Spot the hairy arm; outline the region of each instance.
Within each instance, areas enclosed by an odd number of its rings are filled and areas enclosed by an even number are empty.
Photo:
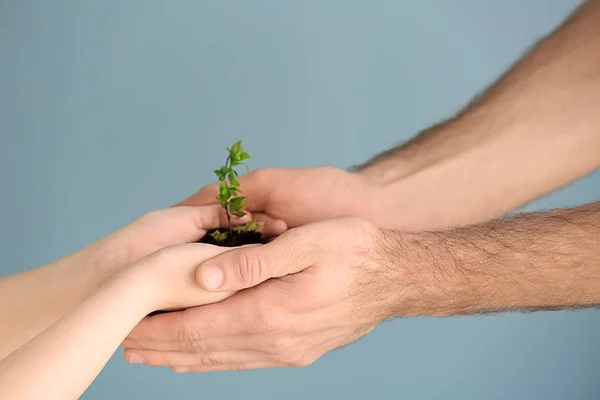
[[[575,208],[525,214],[476,225],[441,231],[409,233],[386,232],[380,246],[382,255],[388,266],[402,272],[398,282],[400,286],[393,291],[399,294],[390,315],[425,315],[440,316],[510,310],[520,311],[594,307],[600,303],[600,201]]]
[[[478,222],[496,217],[591,172],[600,166],[600,116],[595,106],[600,100],[600,1],[589,1],[582,6],[552,33],[543,39],[486,91],[456,116],[428,129],[406,144],[380,154],[358,168],[359,172],[379,183],[391,186],[390,195],[402,199],[405,206],[413,198],[426,199],[434,191],[444,204],[433,201],[419,209],[433,211],[436,217],[424,222],[425,228]],[[430,190],[425,194],[419,194],[427,185]]]

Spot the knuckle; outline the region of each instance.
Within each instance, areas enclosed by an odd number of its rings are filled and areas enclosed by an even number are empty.
[[[307,350],[303,348],[298,348],[298,346],[292,346],[287,348],[285,352],[279,355],[279,361],[289,366],[294,367],[305,367],[311,364],[315,361],[315,358],[309,356]]]
[[[256,285],[261,282],[265,270],[264,266],[265,262],[262,258],[249,254],[251,252],[242,252],[238,260],[238,266],[237,271],[239,280],[244,286],[248,287]]]
[[[300,368],[305,367],[311,364],[313,362],[308,359],[309,358],[298,356],[292,356],[287,364],[292,367]]]
[[[235,364],[237,365],[233,365],[231,368],[232,371],[242,371],[250,369],[251,368],[247,365],[243,364]]]
[[[204,347],[200,341],[189,341],[184,343],[182,347],[183,352],[187,353],[196,354],[200,354],[204,353]]]
[[[292,352],[288,352],[281,355],[280,354],[279,360],[285,364],[292,367],[302,367],[307,365],[309,365],[304,362],[304,358],[300,355],[296,353]]]
[[[310,365],[316,361],[316,358],[305,355],[296,360],[296,362],[291,366],[302,368],[302,367],[306,367]]]
[[[199,361],[202,366],[218,366],[223,365],[223,360],[214,354],[208,353],[201,355]]]
[[[183,322],[182,322],[181,326],[177,333],[177,342],[181,343],[182,350],[187,353],[203,353],[204,349],[202,343],[200,333]]]
[[[179,330],[178,331],[177,337],[177,341],[182,342],[197,341],[201,338],[197,331],[191,328],[186,324],[182,324]]]

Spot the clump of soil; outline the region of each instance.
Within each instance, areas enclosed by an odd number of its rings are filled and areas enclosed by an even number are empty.
[[[203,243],[225,247],[237,247],[245,245],[254,244],[266,244],[267,242],[262,236],[261,232],[256,231],[238,232],[235,228],[231,234],[227,233],[227,236],[225,240],[221,242],[217,242],[211,234],[218,229],[214,229],[208,231],[202,239],[200,239],[199,243]]]

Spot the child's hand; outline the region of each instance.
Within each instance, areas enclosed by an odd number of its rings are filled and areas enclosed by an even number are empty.
[[[198,286],[195,276],[198,265],[204,261],[231,249],[211,245],[196,243],[191,243],[162,249],[150,255],[139,260],[115,276],[113,279],[121,279],[126,281],[143,295],[148,305],[148,312],[159,310],[174,310],[218,302],[234,294],[233,290],[229,292],[211,293]]]
[[[218,228],[227,226],[227,219],[221,206],[178,206],[147,213],[130,224],[106,237],[96,244],[99,262],[106,270],[109,277],[143,257],[166,247],[196,242],[204,236],[209,229]],[[264,217],[258,222],[262,225],[265,236],[276,236],[284,232],[288,228],[283,221],[269,219]],[[237,225],[247,222],[252,215],[248,214],[242,218],[232,217],[232,224]]]

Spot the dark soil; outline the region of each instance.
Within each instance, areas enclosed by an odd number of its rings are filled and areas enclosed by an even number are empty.
[[[215,239],[211,235],[216,229],[212,230],[209,230],[202,239],[200,239],[199,243],[205,243],[219,246],[224,247],[235,247],[252,244],[265,244],[268,242],[262,238],[262,233],[254,231],[246,232],[241,232],[233,231],[232,235],[228,234],[226,240],[221,243],[217,243]],[[223,232],[223,229],[219,230]]]

